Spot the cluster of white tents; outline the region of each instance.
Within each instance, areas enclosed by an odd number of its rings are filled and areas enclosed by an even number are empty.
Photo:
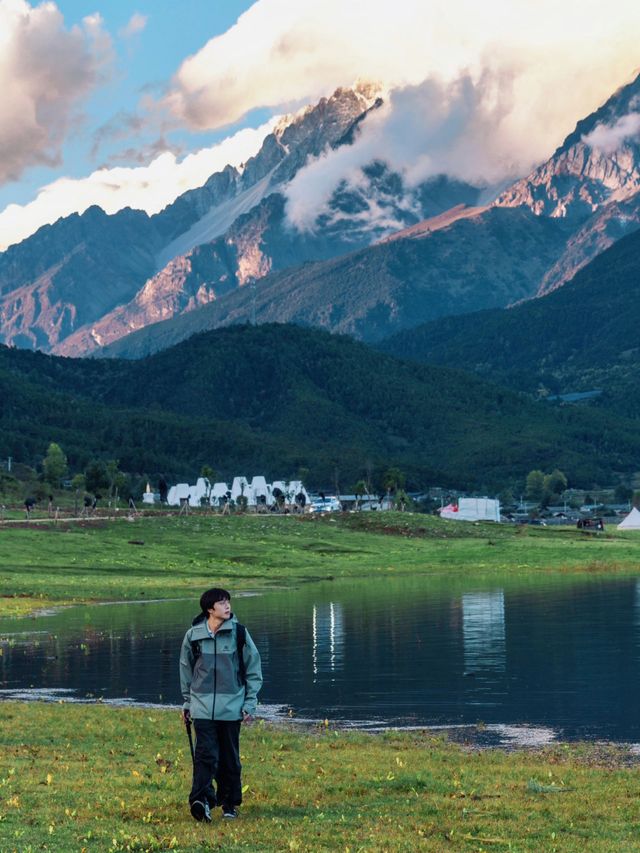
[[[277,503],[279,495],[283,496],[285,506],[297,504],[309,505],[309,495],[300,480],[268,482],[263,476],[254,476],[250,482],[244,475],[233,478],[231,486],[224,482],[211,483],[207,478],[199,477],[195,484],[180,483],[173,486],[168,490],[167,503],[171,506],[180,506],[186,503],[193,507],[198,507],[203,505],[220,506],[229,501],[237,502],[246,499],[246,506],[263,506],[270,507]]]

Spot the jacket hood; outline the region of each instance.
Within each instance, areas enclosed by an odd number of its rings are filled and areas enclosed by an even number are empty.
[[[194,626],[202,622],[205,622],[207,618],[206,614],[201,612],[194,617],[191,624]],[[234,613],[232,611],[229,620],[224,621],[230,621],[235,619]]]
[[[188,630],[192,639],[203,639],[209,637],[209,633],[206,620],[201,613],[192,621],[192,627]],[[233,613],[232,613],[230,617],[222,623],[218,631],[228,631],[232,630],[232,624],[237,623],[237,619]]]

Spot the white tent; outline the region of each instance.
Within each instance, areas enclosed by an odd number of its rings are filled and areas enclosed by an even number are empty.
[[[618,529],[635,530],[640,530],[640,511],[634,507],[631,511],[617,526]]]
[[[186,483],[179,483],[169,489],[167,497],[167,504],[171,506],[179,506],[182,500],[186,500],[190,494],[190,486]]]

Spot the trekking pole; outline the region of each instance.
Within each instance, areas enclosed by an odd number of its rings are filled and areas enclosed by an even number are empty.
[[[190,717],[185,719],[185,725],[189,741],[190,749],[192,760],[193,765],[195,766],[195,756],[193,740],[191,728],[192,723]]]

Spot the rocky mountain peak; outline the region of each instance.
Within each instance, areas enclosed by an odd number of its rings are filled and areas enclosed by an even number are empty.
[[[573,132],[569,134],[554,155],[568,149],[589,135],[599,126],[612,126],[629,114],[640,110],[640,73],[630,83],[618,89],[602,106],[585,118],[578,122]]]
[[[576,128],[550,158],[525,178],[516,182],[498,197],[494,205],[510,207],[524,205],[530,208],[535,214],[569,219],[579,223],[593,214],[601,205],[614,201],[621,201],[635,195],[640,189],[640,74],[634,81],[619,90],[600,108],[577,124]]]
[[[306,163],[309,157],[319,156],[326,147],[334,147],[342,141],[371,108],[375,107],[380,94],[374,84],[359,84],[358,88],[339,88],[329,97],[321,98],[318,103],[304,108],[296,114],[283,117],[274,130],[265,140],[259,152],[244,165],[242,183],[244,187],[255,184],[269,173],[271,186],[286,182]]]

